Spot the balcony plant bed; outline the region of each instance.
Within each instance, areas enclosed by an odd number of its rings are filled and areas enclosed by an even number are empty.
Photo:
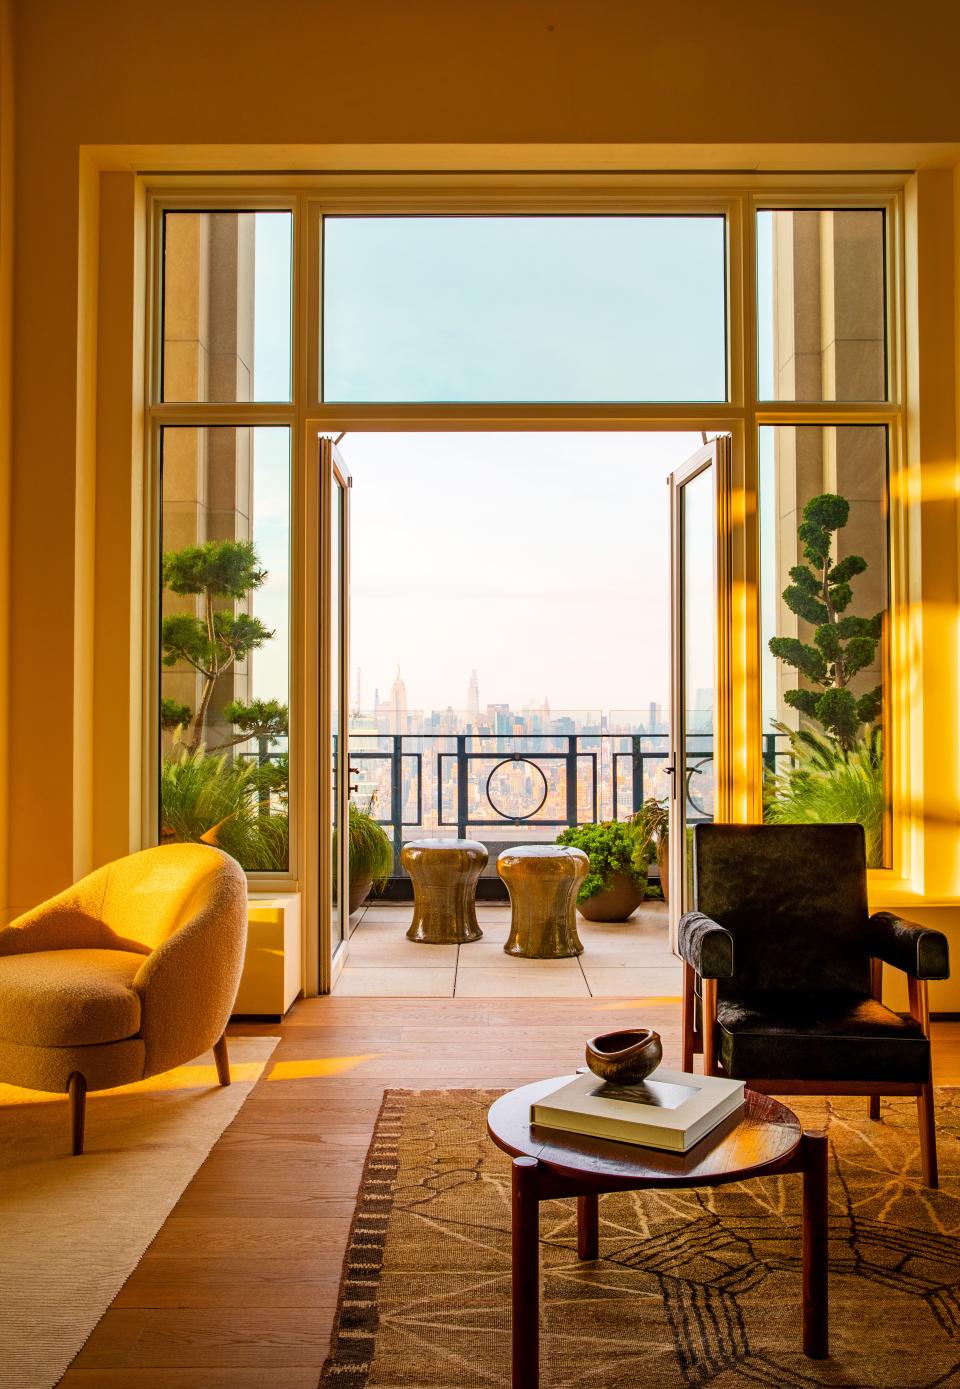
[[[582,849],[590,858],[590,870],[580,889],[577,900],[577,909],[586,920],[598,922],[626,922],[645,898],[647,883],[647,860],[649,841],[635,824],[628,822],[611,821],[570,827],[557,835],[557,843]]]

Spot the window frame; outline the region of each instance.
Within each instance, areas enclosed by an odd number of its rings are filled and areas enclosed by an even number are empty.
[[[319,712],[308,675],[316,654],[311,625],[317,622],[317,479],[311,451],[318,433],[369,430],[688,430],[732,434],[731,574],[734,590],[732,817],[757,821],[761,812],[761,757],[758,482],[758,429],[764,425],[884,424],[890,453],[888,478],[889,634],[884,655],[886,755],[890,761],[891,867],[870,870],[870,881],[887,895],[910,891],[909,714],[905,675],[911,638],[907,585],[909,556],[906,511],[903,192],[906,176],[871,174],[732,177],[719,175],[422,175],[345,173],[296,177],[163,176],[148,182],[144,523],[143,762],[141,829],[144,843],[155,843],[157,833],[159,605],[160,431],[166,425],[284,425],[291,430],[290,779],[290,858],[287,874],[247,874],[252,892],[305,891],[307,920],[311,920],[311,847],[319,830],[317,772],[308,755]],[[637,404],[327,404],[321,400],[323,218],[330,213],[361,215],[722,215],[725,219],[727,402]],[[160,400],[162,345],[162,218],[167,211],[288,211],[293,217],[291,348],[292,400],[288,403],[173,403]],[[759,210],[883,209],[885,229],[887,401],[866,403],[761,401],[758,397],[756,215]],[[308,984],[322,973],[308,946]]]

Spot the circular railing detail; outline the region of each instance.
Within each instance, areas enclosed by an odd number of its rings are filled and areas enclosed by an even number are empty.
[[[488,775],[485,786],[486,799],[495,813],[504,819],[516,822],[523,820],[530,820],[538,814],[545,804],[548,796],[548,783],[542,769],[536,762],[524,757],[515,756],[498,761]],[[530,810],[522,814],[503,810],[496,802],[491,792],[491,783],[500,769],[506,766],[515,767],[521,764],[532,767],[542,783],[543,789],[539,802]]]

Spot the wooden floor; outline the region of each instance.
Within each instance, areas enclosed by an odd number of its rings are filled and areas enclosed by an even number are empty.
[[[624,1024],[653,1026],[663,1035],[667,1064],[679,1064],[679,1005],[611,1000],[348,998],[311,999],[297,1004],[279,1028],[236,1027],[233,1031],[281,1034],[272,1064],[186,1191],[153,1244],[60,1384],[71,1389],[316,1389],[330,1334],[344,1247],[367,1145],[385,1087],[511,1087],[535,1078],[572,1070],[581,1062],[585,1037]],[[935,1024],[935,1071],[940,1085],[960,1082],[960,1024]]]

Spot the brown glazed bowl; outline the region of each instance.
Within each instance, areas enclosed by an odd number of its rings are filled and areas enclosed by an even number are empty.
[[[660,1065],[663,1053],[660,1035],[649,1029],[627,1029],[602,1035],[586,1041],[586,1060],[590,1070],[603,1080],[622,1085],[629,1085],[645,1079]]]

